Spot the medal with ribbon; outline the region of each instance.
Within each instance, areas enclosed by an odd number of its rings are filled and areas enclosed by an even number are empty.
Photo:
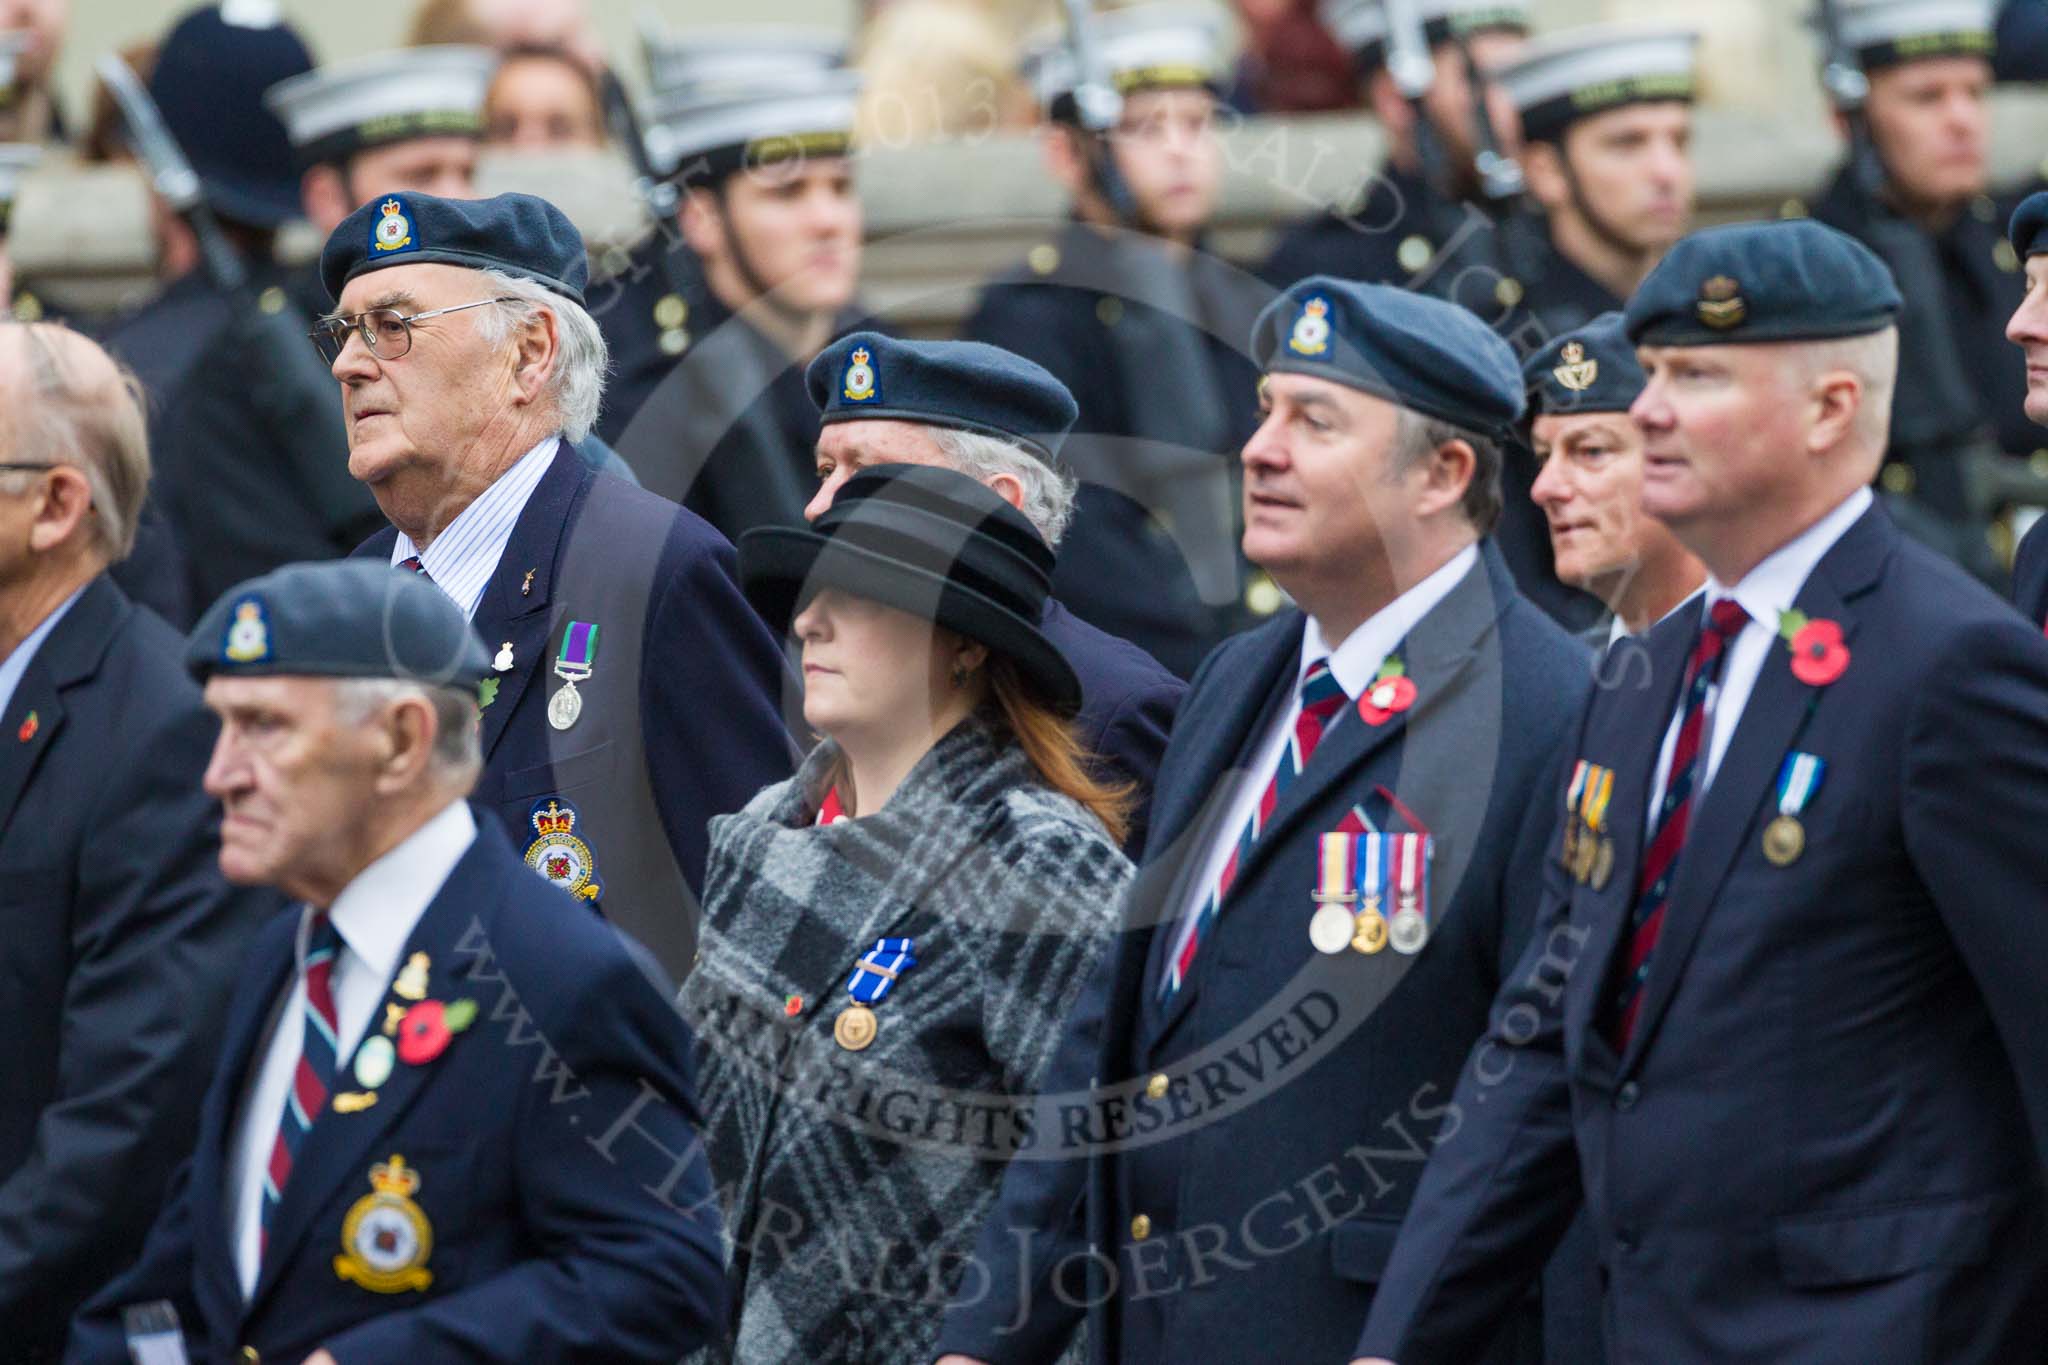
[[[1826,769],[1825,761],[1816,755],[1795,750],[1787,753],[1779,772],[1777,784],[1777,814],[1766,827],[1762,841],[1763,852],[1771,863],[1779,867],[1789,866],[1802,855],[1805,845],[1805,833],[1799,816],[1821,785]]]
[[[848,981],[848,990],[853,1002],[834,1021],[834,1039],[847,1051],[861,1051],[873,1043],[877,1032],[877,1022],[873,1007],[884,999],[901,975],[918,965],[913,953],[913,940],[906,938],[878,938],[875,947],[862,956]]]
[[[1319,845],[1319,888],[1312,896],[1317,905],[1309,927],[1311,942],[1318,952],[1328,955],[1340,954],[1352,942],[1353,918],[1348,907],[1357,897],[1352,888],[1361,837],[1343,832],[1321,834]]]
[[[565,631],[554,667],[555,673],[565,681],[550,700],[547,712],[550,724],[557,730],[566,730],[575,724],[582,710],[582,698],[576,685],[592,676],[600,629],[596,624],[572,620]]]
[[[1358,875],[1360,905],[1354,923],[1349,946],[1356,951],[1369,955],[1378,953],[1387,945],[1389,935],[1387,919],[1383,911],[1387,890],[1390,836],[1376,833],[1362,836]]]
[[[1394,861],[1393,873],[1396,890],[1396,909],[1389,922],[1389,941],[1396,951],[1409,955],[1420,952],[1428,940],[1428,861],[1430,838],[1425,832],[1388,836]]]
[[[1581,759],[1576,765],[1567,792],[1567,812],[1563,827],[1563,835],[1560,856],[1562,866],[1576,877],[1576,864],[1579,833],[1577,822],[1580,805],[1593,765]]]
[[[1612,838],[1606,834],[1605,817],[1612,799],[1615,776],[1613,770],[1595,766],[1589,779],[1584,808],[1584,830],[1578,855],[1579,879],[1598,891],[1605,889],[1612,874],[1615,854]]]

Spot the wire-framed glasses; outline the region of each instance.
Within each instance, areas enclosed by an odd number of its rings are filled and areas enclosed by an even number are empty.
[[[395,360],[409,352],[412,339],[411,326],[417,321],[488,305],[517,301],[507,297],[498,297],[406,315],[391,307],[376,308],[351,316],[339,316],[320,319],[309,335],[327,363],[334,364],[352,333],[360,335],[371,354],[381,360]]]

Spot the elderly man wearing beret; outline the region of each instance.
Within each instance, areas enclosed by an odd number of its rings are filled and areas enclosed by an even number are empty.
[[[1355,1343],[1428,1151],[1466,1123],[1445,1101],[1528,932],[1550,815],[1535,798],[1590,680],[1584,651],[1519,594],[1488,533],[1499,513],[1500,444],[1524,410],[1521,372],[1509,345],[1457,306],[1392,288],[1314,276],[1291,287],[1259,317],[1251,346],[1265,377],[1262,424],[1244,450],[1246,550],[1301,606],[1216,649],[1193,681],[1161,766],[1146,853],[1127,905],[1095,1070],[1102,1085],[1041,1118],[1033,1150],[1012,1163],[941,1340],[962,1358],[999,1362],[1049,1360],[1087,1314],[1095,1360],[1342,1360]],[[1533,1312],[1473,1360],[1540,1361],[1541,1337]]]
[[[484,770],[473,799],[497,815],[537,871],[600,908],[680,979],[691,964],[709,817],[741,807],[759,788],[788,774],[793,756],[779,717],[780,664],[775,641],[738,592],[731,546],[702,520],[665,500],[589,469],[578,453],[603,397],[606,347],[582,300],[588,265],[578,231],[546,201],[515,193],[477,202],[393,193],[367,203],[333,232],[321,257],[322,278],[340,309],[315,332],[342,386],[353,475],[368,485],[392,525],[357,552],[428,577],[466,612],[491,655],[482,694]],[[570,861],[550,854],[556,822],[567,821],[582,853]]]
[[[2048,190],[2030,195],[2017,209],[2009,225],[2008,241],[2023,264],[2026,286],[2022,302],[2009,318],[2005,336],[2024,351],[2025,415],[2036,422],[2048,426]],[[2048,518],[2033,525],[2018,547],[2013,570],[2013,601],[2035,624],[2048,626],[2048,528]]]
[[[1453,1100],[1465,1122],[1435,1153],[1385,1276],[1358,1354],[1416,1365],[1466,1361],[1512,1308],[1561,1227],[1583,1204],[1600,1250],[1610,1358],[1663,1364],[2026,1361],[2048,1340],[2048,1057],[2041,888],[2048,879],[2048,641],[1955,566],[1901,536],[1868,489],[1886,449],[1900,298],[1883,263],[1855,240],[1810,221],[1715,228],[1683,240],[1648,279],[1624,314],[1649,379],[1631,412],[1648,439],[1644,502],[1709,569],[1704,599],[1649,631],[1645,685],[1600,689],[1570,732],[1568,773],[1549,798],[1561,820],[1535,935]]]
[[[193,1358],[211,1361],[674,1361],[721,1320],[722,1251],[684,1062],[689,1037],[638,949],[564,893],[533,877],[496,824],[475,821],[466,800],[481,770],[475,697],[491,661],[459,609],[424,581],[370,561],[293,566],[232,588],[194,628],[185,656],[222,728],[204,781],[225,809],[220,866],[234,883],[277,887],[297,903],[258,937],[237,985],[195,1149],[138,1262],[79,1315],[70,1360],[124,1363],[147,1332],[181,1323]],[[571,860],[586,856],[563,824],[549,846]]]
[[[1597,650],[1647,629],[1699,589],[1706,571],[1665,525],[1641,511],[1641,493],[1645,475],[1644,436],[1627,415],[1646,382],[1619,312],[1605,314],[1554,339],[1523,364],[1530,402],[1529,441],[1538,469],[1529,496],[1545,515],[1558,579],[1599,597],[1611,615],[1583,637]]]

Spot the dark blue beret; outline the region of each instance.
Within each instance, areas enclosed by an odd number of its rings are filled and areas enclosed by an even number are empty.
[[[1520,366],[1511,347],[1471,312],[1447,302],[1389,286],[1357,283],[1328,276],[1311,276],[1292,285],[1264,309],[1252,326],[1251,357],[1262,371],[1306,374],[1356,388],[1417,412],[1481,434],[1502,434],[1521,417],[1525,405]]]
[[[841,339],[817,355],[806,370],[807,389],[823,424],[855,420],[891,419],[959,429],[1014,439],[1051,462],[1078,416],[1078,406],[1066,387],[1042,366],[1009,351],[977,342],[900,340],[872,332],[858,332]]]
[[[320,274],[329,295],[338,301],[345,284],[359,275],[388,266],[431,262],[498,270],[534,281],[582,305],[588,276],[587,252],[581,235],[561,211],[545,200],[527,194],[507,193],[480,200],[461,200],[414,193],[380,194],[352,213],[332,232],[321,253]]]
[[[490,671],[490,658],[467,618],[447,595],[423,577],[371,559],[291,564],[232,588],[207,610],[186,640],[186,665],[201,681],[211,675],[292,675],[405,679],[436,685],[475,687]]]
[[[2037,191],[2023,200],[2016,210],[2009,225],[2008,238],[2014,250],[2022,260],[2032,255],[2048,251],[2048,191]]]
[[[1624,308],[1627,335],[1637,345],[1689,346],[1822,340],[1876,333],[1893,323],[1903,303],[1889,268],[1866,246],[1842,232],[1809,219],[1734,224],[1697,231],[1680,240],[1647,277]]]
[[[1528,388],[1531,416],[1627,411],[1646,385],[1646,376],[1623,329],[1623,314],[1611,311],[1557,337],[1525,361],[1524,376]]]

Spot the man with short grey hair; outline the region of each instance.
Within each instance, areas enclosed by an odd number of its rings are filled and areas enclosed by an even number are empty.
[[[467,614],[493,655],[481,693],[483,770],[474,800],[498,814],[537,870],[601,909],[680,978],[691,966],[708,821],[787,773],[793,756],[780,719],[780,663],[774,640],[738,592],[730,545],[700,519],[670,502],[588,468],[580,450],[602,400],[606,347],[582,300],[588,267],[580,234],[552,204],[516,193],[477,202],[395,193],[364,206],[334,230],[321,257],[322,279],[340,309],[315,332],[342,387],[352,474],[368,486],[393,527],[357,551],[427,576]],[[578,858],[547,857],[554,819],[573,822]]]
[[[184,1330],[192,1359],[302,1362],[428,1360],[671,1362],[708,1339],[723,1320],[722,1240],[685,1063],[688,1032],[634,945],[527,871],[495,822],[478,822],[466,800],[478,773],[477,689],[491,661],[460,610],[425,581],[370,560],[292,566],[237,585],[210,608],[186,643],[185,660],[222,725],[204,780],[225,811],[220,866],[233,883],[278,888],[295,903],[258,934],[241,971],[189,1163],[138,1261],[80,1313],[69,1351],[75,1365],[143,1359],[131,1308]],[[576,841],[551,828],[549,850],[573,860]]]
[[[55,324],[0,324],[0,782],[0,925],[0,1077],[0,1334],[9,1360],[45,1362],[62,1349],[64,1320],[110,1269],[134,1257],[178,1160],[189,1146],[232,972],[273,898],[230,888],[214,866],[218,822],[198,786],[215,728],[177,662],[178,636],[128,597],[106,572],[131,546],[150,473],[140,389],[94,342]]]

